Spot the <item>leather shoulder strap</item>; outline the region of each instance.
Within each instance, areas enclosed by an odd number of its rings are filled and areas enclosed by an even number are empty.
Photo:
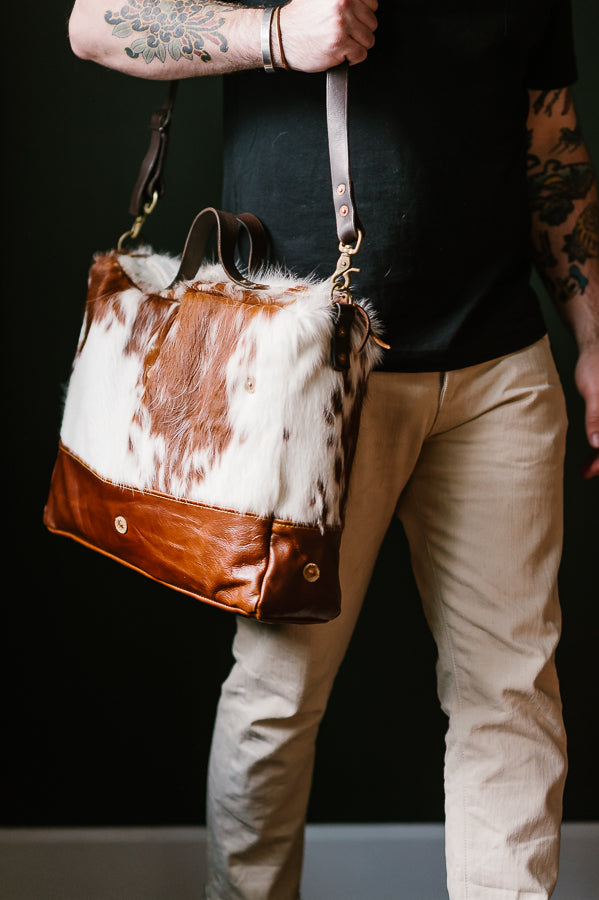
[[[338,239],[345,244],[354,244],[358,239],[358,233],[360,226],[356,210],[350,167],[348,112],[348,64],[344,63],[327,71],[326,98],[327,126],[332,187]]]
[[[345,243],[352,243],[356,241],[359,226],[350,171],[348,112],[348,64],[344,63],[327,71],[326,84],[326,107],[328,140],[333,196],[338,238]],[[153,113],[150,123],[151,137],[147,152],[143,160],[131,198],[129,210],[132,215],[138,216],[142,213],[144,205],[152,202],[155,191],[160,197],[164,192],[164,171],[168,138],[178,83],[174,81],[169,84],[168,94],[160,108]]]
[[[164,172],[169,131],[178,83],[176,80],[169,83],[168,93],[161,107],[153,113],[150,122],[151,137],[149,146],[141,165],[131,198],[129,209],[130,214],[136,217],[142,215],[145,204],[151,204],[156,193],[159,198],[164,194]]]

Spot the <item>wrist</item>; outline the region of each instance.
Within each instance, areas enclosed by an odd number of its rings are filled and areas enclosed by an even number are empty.
[[[261,50],[261,32],[263,9],[245,7],[237,10],[231,15],[229,22],[229,42],[231,59],[229,65],[229,71],[235,71],[259,68],[263,66]]]
[[[289,69],[283,46],[282,31],[280,22],[281,12],[281,6],[265,8],[261,15],[260,37],[262,65],[266,72],[274,73],[276,69]]]

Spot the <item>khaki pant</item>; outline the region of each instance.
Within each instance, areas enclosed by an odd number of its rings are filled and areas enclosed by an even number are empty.
[[[210,760],[208,809],[210,878],[206,897],[214,900],[295,900],[299,895],[305,819],[317,732],[338,667],[347,648],[383,537],[394,515],[400,516],[409,541],[414,573],[438,652],[438,695],[449,720],[445,764],[447,872],[450,900],[519,900],[550,897],[557,875],[562,794],[566,768],[565,739],[554,656],[561,626],[556,584],[562,537],[562,475],[566,422],[562,391],[546,338],[523,351],[484,364],[446,373],[373,374],[363,414],[342,546],[342,615],[329,624],[270,626],[240,619],[234,644],[235,665],[222,688]],[[384,628],[384,603],[399,602],[402,578],[380,601],[381,624]]]

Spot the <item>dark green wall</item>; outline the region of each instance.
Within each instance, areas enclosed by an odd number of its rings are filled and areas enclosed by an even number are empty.
[[[162,85],[125,78],[72,57],[65,36],[70,3],[45,4],[32,20],[27,47],[14,43],[12,59],[5,59],[4,124],[9,153],[3,188],[7,237],[5,304],[10,320],[4,332],[7,479],[9,487],[4,605],[9,651],[3,654],[5,699],[3,825],[202,824],[204,780],[212,720],[220,683],[229,668],[233,619],[165,589],[44,530],[41,517],[58,437],[62,385],[67,377],[80,323],[88,264],[93,250],[110,247],[129,224],[128,199],[147,140],[147,118],[164,93]],[[322,729],[311,814],[314,821],[425,821],[443,818],[442,769],[444,721],[435,700],[434,653],[410,574],[404,538],[397,525],[384,546],[360,624]],[[565,815],[570,820],[599,819],[596,766],[597,708],[596,652],[599,622],[596,565],[599,547],[598,485],[582,482],[577,466],[585,454],[581,405],[571,382],[575,348],[549,309],[550,333],[569,404],[571,422],[567,462],[566,538],[561,580],[565,630],[559,657],[571,756]],[[206,80],[181,84],[169,158],[167,194],[146,231],[157,247],[178,251],[194,213],[219,200],[219,83]],[[599,162],[599,9],[595,0],[574,0],[581,80],[576,92],[589,146]]]

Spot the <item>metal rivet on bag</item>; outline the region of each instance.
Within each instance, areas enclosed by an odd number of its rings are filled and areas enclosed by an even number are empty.
[[[317,581],[320,577],[320,569],[316,563],[307,563],[303,570],[303,575],[305,579],[309,582],[313,582]]]
[[[255,380],[252,376],[248,376],[245,385],[246,392],[253,393],[255,389]]]
[[[349,211],[349,210],[348,206],[344,205],[342,206],[341,206],[339,210],[339,214],[342,216],[347,216]]]
[[[338,195],[342,195],[344,194],[346,189],[345,184],[342,183],[338,185],[336,190]]]
[[[127,521],[125,517],[119,515],[115,518],[114,523],[115,529],[121,534],[125,534],[128,530],[128,525]]]

